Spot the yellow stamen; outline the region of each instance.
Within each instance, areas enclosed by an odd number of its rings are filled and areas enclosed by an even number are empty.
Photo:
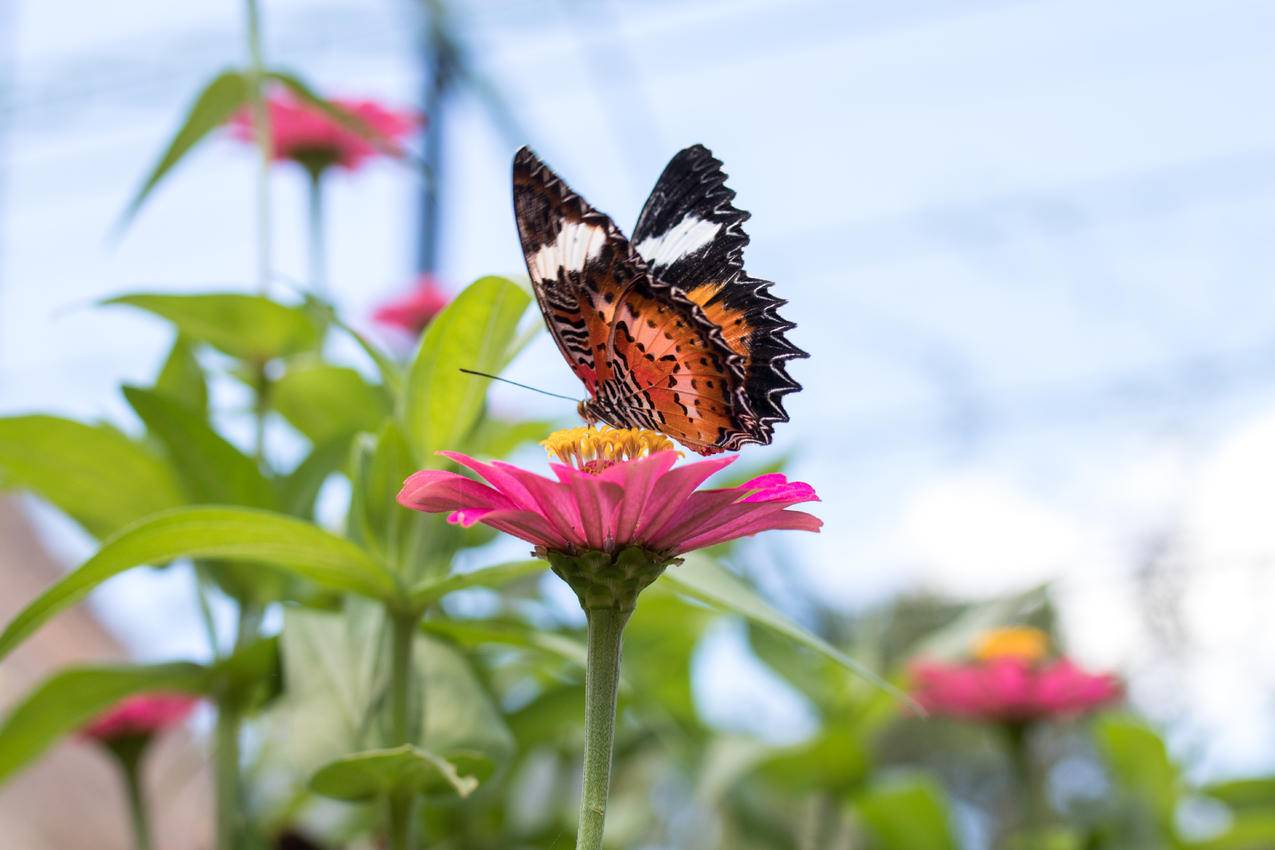
[[[656,452],[675,449],[673,443],[661,433],[640,429],[617,429],[606,425],[596,429],[591,427],[580,427],[556,431],[541,443],[551,458],[584,471],[598,472],[616,463],[650,455]]]
[[[978,659],[984,661],[1000,658],[1016,658],[1031,662],[1039,661],[1047,655],[1049,643],[1048,636],[1042,631],[1035,628],[1018,626],[989,630],[980,637],[974,648],[974,656]]]

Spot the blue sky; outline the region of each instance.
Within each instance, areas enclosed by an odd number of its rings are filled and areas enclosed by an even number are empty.
[[[809,359],[792,368],[804,385],[777,440],[822,494],[826,534],[793,541],[805,580],[850,607],[918,586],[977,597],[1056,578],[1069,646],[1090,661],[1141,670],[1133,694],[1153,713],[1181,718],[1179,739],[1215,771],[1269,768],[1275,748],[1268,707],[1275,688],[1275,648],[1255,599],[1270,598],[1275,537],[1264,514],[1275,478],[1275,113],[1269,108],[1275,5],[1250,2],[891,2],[533,3],[511,0],[460,9],[476,65],[501,87],[527,139],[498,133],[479,102],[462,97],[447,118],[443,274],[455,286],[485,273],[522,273],[509,207],[508,159],[527,140],[592,203],[629,226],[664,162],[681,146],[702,141],[723,160],[750,220],[749,271],[776,281]],[[89,309],[91,301],[122,290],[247,285],[253,270],[251,156],[228,141],[211,141],[161,190],[119,243],[107,241],[109,228],[200,81],[242,55],[236,3],[135,0],[121,7],[64,0],[18,0],[0,216],[0,411],[51,410],[79,416],[125,417],[114,384],[147,379],[167,335],[135,314]],[[416,89],[411,4],[266,0],[268,53],[333,92],[411,103]],[[331,274],[338,299],[356,319],[410,278],[416,185],[410,172],[387,163],[335,181],[329,211]],[[1153,541],[1169,539],[1188,588],[1189,653],[1166,659],[1136,612],[1136,572]],[[273,182],[277,270],[295,278],[304,272],[301,178],[282,174]],[[185,592],[175,580],[139,575],[105,590],[103,608],[128,613]],[[572,395],[579,389],[546,338],[513,367],[512,377]],[[568,415],[553,402],[501,387],[494,396],[506,408]],[[179,653],[159,621],[134,637],[150,655]],[[53,524],[54,545],[75,556],[83,546]]]

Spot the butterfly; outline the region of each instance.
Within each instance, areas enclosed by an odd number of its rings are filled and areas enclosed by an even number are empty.
[[[703,145],[693,145],[676,154],[664,169],[639,216],[631,240],[611,220],[580,197],[529,148],[518,150],[513,163],[513,196],[516,221],[534,293],[552,337],[590,395],[578,407],[585,422],[662,432],[702,456],[771,442],[775,423],[789,421],[781,397],[802,388],[786,373],[787,360],[809,356],[784,337],[795,325],[777,315],[784,301],[769,293],[773,283],[746,274],[742,251],[750,240],[741,227],[750,214],[736,208],[720,162]]]

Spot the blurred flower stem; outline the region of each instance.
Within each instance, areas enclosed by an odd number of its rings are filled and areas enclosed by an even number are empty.
[[[256,142],[259,152],[259,166],[256,188],[257,218],[257,282],[260,293],[264,295],[269,292],[271,247],[269,176],[272,154],[270,118],[266,105],[264,87],[265,68],[263,58],[259,8],[258,0],[245,0],[249,57],[248,76],[252,119]]]
[[[151,850],[152,846],[148,814],[141,778],[141,763],[150,737],[146,735],[130,735],[121,738],[108,746],[120,769],[124,781],[130,820],[136,850]]]
[[[389,616],[392,628],[390,695],[390,726],[392,741],[395,745],[415,743],[411,721],[411,687],[413,668],[412,652],[419,618],[414,612],[389,611]],[[414,796],[411,792],[393,793],[389,800],[389,850],[409,850],[412,846]]]
[[[577,850],[600,850],[603,845],[604,825],[611,773],[623,629],[633,611],[614,607],[586,608],[587,624],[587,645],[584,765],[577,845]]]
[[[240,735],[243,716],[242,696],[236,692],[218,694],[217,702],[217,720],[214,736],[214,758],[217,850],[241,850],[247,843],[248,826],[245,809],[245,799],[241,785],[241,762]],[[238,651],[256,639],[260,629],[261,607],[244,600],[240,605],[238,626],[234,651]]]
[[[1015,821],[1007,834],[1012,836],[1016,832],[1023,836],[1033,836],[1047,825],[1048,813],[1042,777],[1033,757],[1031,738],[1032,724],[1028,722],[1009,722],[1004,725],[1016,788],[1015,793],[1018,805]]]
[[[307,168],[308,182],[307,212],[308,218],[309,281],[312,294],[318,297],[326,299],[327,293],[323,198],[323,169],[315,168]]]

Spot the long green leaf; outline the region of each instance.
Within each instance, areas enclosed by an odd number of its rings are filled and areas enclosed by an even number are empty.
[[[881,688],[906,701],[911,700],[897,688],[869,669],[794,622],[772,607],[739,579],[711,560],[702,556],[691,555],[680,565],[670,567],[659,580],[679,592],[716,608],[738,614],[755,623],[775,631],[820,653]]]
[[[211,132],[226,123],[235,112],[248,101],[249,86],[244,74],[230,69],[218,75],[199,93],[181,125],[121,216],[117,229],[123,229],[135,215],[155,188],[184,156]]]
[[[294,363],[271,387],[272,407],[316,445],[333,438],[362,431],[376,431],[391,412],[389,401],[383,390],[371,384],[355,369],[320,362]]]
[[[210,682],[209,670],[196,664],[172,663],[144,667],[120,666],[68,669],[57,673],[37,688],[14,708],[0,726],[0,784],[40,755],[62,736],[80,727],[125,697],[142,692],[167,692],[206,693]]]
[[[918,847],[927,850],[956,850],[957,845],[952,833],[950,811],[942,792],[933,781],[925,777],[899,777],[892,780],[874,785],[857,800],[855,809],[874,839],[872,846],[881,850],[913,850]]]
[[[460,797],[467,797],[478,785],[478,779],[461,775],[456,766],[444,758],[421,748],[409,744],[392,748],[367,751],[347,756],[325,765],[312,778],[310,785],[316,793],[336,799],[353,801],[388,797],[401,793],[418,794],[437,791],[444,784],[451,787]]]
[[[579,640],[518,621],[482,620],[431,619],[422,621],[421,628],[425,633],[452,641],[462,646],[470,647],[488,644],[498,644],[535,650],[555,656],[583,668],[587,660],[587,647]]]
[[[544,571],[547,567],[546,562],[536,559],[504,563],[463,573],[453,574],[441,579],[427,579],[411,588],[410,597],[413,605],[423,609],[450,593],[463,589],[496,587],[533,574]]]
[[[147,311],[171,322],[190,338],[211,345],[227,354],[249,362],[262,363],[271,359],[317,349],[322,339],[322,327],[317,317],[305,307],[288,306],[262,296],[239,293],[175,294],[134,293],[109,299],[103,303],[132,306]]]
[[[434,454],[439,450],[456,448],[476,425],[490,381],[460,372],[461,367],[496,374],[507,365],[520,319],[530,302],[530,296],[510,280],[486,276],[468,287],[429,325],[408,375],[403,401],[402,419],[418,465],[435,468],[444,462]]]
[[[144,445],[107,426],[95,426],[47,415],[31,415],[0,419],[0,485],[30,489],[72,517],[94,536],[103,537],[149,514],[187,502],[174,471]]]
[[[123,390],[125,397],[150,431],[163,443],[187,487],[192,501],[213,504],[231,504],[262,508],[276,507],[275,492],[254,461],[218,434],[205,419],[181,403],[154,391],[126,386]]]
[[[206,376],[194,352],[194,347],[186,337],[178,333],[153,387],[154,390],[185,405],[205,419],[208,414],[208,393]]]
[[[169,511],[144,520],[107,541],[93,557],[57,582],[18,614],[0,635],[0,659],[51,617],[80,600],[102,582],[133,567],[186,557],[207,558],[264,563],[312,581],[330,589],[383,599],[395,598],[395,586],[391,576],[356,545],[311,524],[281,514],[215,506],[200,506]]]

